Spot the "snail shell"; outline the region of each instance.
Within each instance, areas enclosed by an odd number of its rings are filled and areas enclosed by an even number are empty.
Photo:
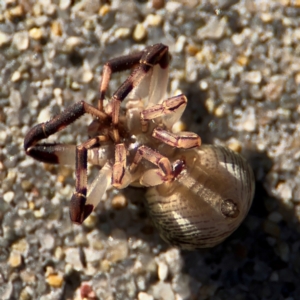
[[[224,147],[209,145],[204,145],[200,147],[188,150],[177,150],[172,159],[185,159],[186,169],[171,183],[165,183],[148,189],[146,195],[148,211],[160,233],[163,239],[184,249],[191,249],[212,247],[220,243],[236,230],[247,214],[251,206],[255,188],[253,172],[251,168],[242,156]]]

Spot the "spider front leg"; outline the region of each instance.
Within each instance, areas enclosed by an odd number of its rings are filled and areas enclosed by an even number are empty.
[[[130,173],[126,170],[127,162],[127,156],[126,149],[124,144],[117,144],[115,147],[115,161],[113,166],[112,177],[112,185],[117,188],[120,189],[124,188],[129,185],[131,181],[131,177]]]
[[[163,101],[161,104],[154,105],[146,109],[141,112],[141,123],[143,128],[146,129],[149,121],[161,117],[162,119],[162,123],[169,129],[171,129],[172,125],[179,120],[185,108],[187,103],[187,98],[183,95],[178,95]],[[187,132],[173,133],[160,127],[158,127],[153,130],[152,135],[155,138],[171,146],[178,148],[182,148],[187,149],[197,147],[201,145],[201,141],[200,137],[196,134],[191,132]]]
[[[92,148],[95,144],[100,144],[109,138],[106,136],[97,136],[80,145],[76,147],[76,170],[75,191],[72,196],[70,204],[70,217],[72,222],[80,224],[88,217],[99,202],[109,186],[111,181],[111,168],[106,167],[101,169],[97,178],[95,179],[90,188],[87,192],[87,174],[88,154],[88,150]]]
[[[168,67],[170,56],[169,57],[168,47],[162,44],[157,44],[146,48],[144,51],[135,54],[126,56],[112,60],[105,65],[103,72],[102,80],[100,86],[100,97],[98,106],[103,108],[103,100],[107,89],[111,74],[114,72],[122,71],[133,67],[137,65],[133,70],[127,79],[117,90],[113,95],[111,101],[111,113],[113,129],[113,138],[116,143],[119,143],[120,138],[117,126],[119,122],[119,114],[121,103],[128,95],[132,90],[139,86],[142,81],[146,76],[152,70],[154,66],[159,65],[161,69],[166,69]]]
[[[71,221],[78,223],[82,223],[84,219],[88,216],[96,205],[93,204],[97,202],[94,195],[90,200],[86,197],[87,192],[87,152],[91,147],[108,139],[106,136],[98,136],[77,147],[73,145],[66,145],[57,143],[49,144],[38,144],[38,142],[61,130],[72,123],[86,113],[88,113],[98,118],[101,122],[105,123],[109,118],[106,114],[83,101],[80,101],[69,107],[60,114],[49,121],[44,123],[41,123],[33,127],[27,134],[24,141],[24,146],[26,154],[40,161],[55,164],[72,164],[76,163],[76,191],[73,195],[71,201],[70,209]]]
[[[145,187],[156,186],[161,184],[165,182],[172,182],[181,172],[185,166],[185,162],[181,160],[176,160],[172,165],[168,158],[164,156],[152,149],[144,145],[138,148],[132,163],[129,168],[130,172],[133,174],[143,158],[156,166],[158,168],[148,170],[144,172],[140,179],[140,184]]]
[[[40,140],[45,139],[51,135],[65,128],[86,113],[88,113],[96,117],[104,122],[108,117],[105,113],[88,104],[83,100],[72,105],[65,110],[63,112],[47,122],[38,124],[32,128],[30,130],[26,135],[24,141],[24,147],[26,154],[41,162],[56,164],[71,164],[74,162],[75,152],[75,146],[58,144],[59,143],[47,144],[37,144]]]

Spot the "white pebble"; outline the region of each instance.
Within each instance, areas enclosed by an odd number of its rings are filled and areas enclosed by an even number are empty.
[[[13,200],[14,196],[15,195],[13,191],[8,191],[10,192],[6,192],[3,196],[3,199],[8,203],[9,203]]]
[[[244,77],[244,80],[249,83],[254,84],[258,84],[260,83],[262,79],[262,75],[260,71],[249,71],[251,72],[247,72]]]
[[[3,145],[5,144],[7,137],[7,132],[3,130],[1,130],[0,133],[0,145],[4,146]]]
[[[148,294],[144,292],[140,292],[138,295],[138,300],[154,300],[153,296]]]
[[[7,34],[3,32],[0,32],[0,47],[1,47],[9,43],[11,38],[10,35]]]
[[[83,44],[84,42],[82,38],[76,36],[72,36],[68,38],[67,39],[65,43],[67,53],[68,52],[72,52],[74,48],[79,46]]]
[[[203,27],[199,29],[198,29],[196,34],[199,39],[213,38],[218,39],[222,37],[224,35],[227,24],[227,19],[225,18],[220,19],[216,17],[215,18],[211,18],[209,22]]]
[[[171,286],[169,283],[167,283],[160,281],[153,286],[153,296],[157,299],[162,299],[175,300],[175,296]]]
[[[86,83],[90,82],[93,78],[94,75],[92,74],[94,73],[89,70],[85,70],[82,75],[82,80],[85,84]]]
[[[50,234],[45,234],[41,240],[40,238],[40,242],[43,249],[45,249],[49,250],[53,249],[55,242],[54,237]]]
[[[29,45],[29,39],[28,32],[26,31],[19,31],[21,32],[16,32],[13,37],[13,43],[17,49],[21,51],[24,50],[28,49]]]
[[[50,119],[51,117],[50,109],[51,108],[47,107],[41,110],[37,119],[37,123],[42,123]]]
[[[65,250],[65,259],[66,263],[70,264],[73,268],[74,269],[78,271],[82,270],[82,264],[79,256],[79,252],[77,248],[68,248],[66,249]]]
[[[186,43],[186,37],[182,35],[177,39],[175,46],[175,52],[177,53],[181,53],[184,49],[184,47]]]
[[[161,281],[165,281],[168,275],[168,266],[163,262],[159,262],[158,265],[158,276]]]
[[[60,9],[64,10],[70,7],[72,1],[70,0],[60,0],[60,1],[59,5]]]
[[[11,81],[14,82],[16,82],[20,80],[21,78],[21,73],[19,71],[15,71],[12,75],[11,77]]]

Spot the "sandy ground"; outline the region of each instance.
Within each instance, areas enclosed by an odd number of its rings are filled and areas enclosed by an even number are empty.
[[[299,299],[300,259],[299,221],[300,217],[300,166],[299,161],[300,105],[300,2],[296,0],[250,1],[221,0],[203,1],[129,1],[1,0],[0,5],[0,265],[0,299],[136,299],[140,300],[163,299],[250,299]],[[256,194],[249,215],[239,229],[223,243],[215,248],[191,252],[182,251],[163,242],[148,217],[143,205],[144,191],[131,188],[119,191],[111,189],[91,218],[82,226],[72,224],[69,218],[68,203],[74,189],[74,168],[46,165],[26,156],[23,149],[24,136],[33,125],[48,120],[71,104],[82,99],[95,105],[102,66],[108,59],[133,52],[155,43],[167,44],[173,57],[170,69],[170,96],[181,90],[190,101],[182,119],[188,129],[199,134],[205,143],[225,145],[240,151],[248,160],[254,171],[256,179]],[[49,140],[77,144],[88,139],[86,130],[91,118],[86,116]],[[114,75],[110,85],[110,93],[114,92],[127,75]],[[112,200],[129,203],[125,209],[115,210],[112,206]]]

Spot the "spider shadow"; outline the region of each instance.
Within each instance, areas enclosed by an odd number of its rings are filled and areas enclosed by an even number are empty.
[[[300,292],[297,283],[299,276],[286,278],[280,283],[270,280],[272,275],[288,270],[290,259],[284,249],[290,247],[291,243],[296,243],[299,252],[300,245],[299,240],[299,233],[295,227],[295,212],[282,204],[282,201],[270,196],[266,188],[267,184],[266,177],[272,168],[273,163],[266,153],[244,149],[243,153],[254,171],[256,182],[256,190],[252,206],[246,219],[232,235],[222,243],[214,248],[195,251],[181,251],[183,262],[183,274],[188,275],[191,295],[188,299],[209,299],[209,290],[216,288],[213,295],[218,299],[235,299],[237,290],[242,297],[249,297],[253,299],[260,299],[263,288],[275,291],[274,295],[281,295],[283,299],[287,297],[296,297]],[[227,118],[217,118],[208,112],[204,104],[208,96],[207,92],[200,92],[198,83],[185,85],[183,89],[188,99],[189,103],[182,119],[186,124],[189,130],[197,133],[201,138],[203,143],[212,144],[215,138],[225,140],[235,135],[229,127]],[[279,212],[283,219],[278,222],[273,222],[269,219],[271,212]],[[241,99],[237,98],[233,106],[240,106]],[[250,292],[243,289],[251,287]],[[269,299],[274,299],[270,292]]]

